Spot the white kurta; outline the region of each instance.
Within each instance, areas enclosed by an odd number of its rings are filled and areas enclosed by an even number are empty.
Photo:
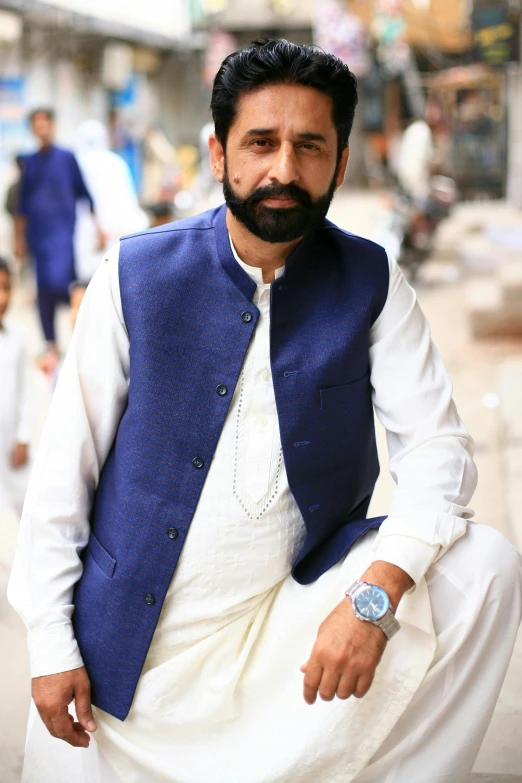
[[[32,439],[32,416],[25,348],[23,333],[16,324],[6,320],[0,327],[0,513],[10,507],[20,515],[29,478],[30,464],[17,468],[12,468],[11,457],[15,444],[19,443],[29,445]]]
[[[75,770],[75,781],[139,783],[208,783],[315,783],[353,780],[376,753],[419,688],[435,654],[436,642],[424,572],[465,531],[468,501],[475,483],[471,441],[451,402],[451,386],[411,289],[391,262],[390,292],[384,311],[372,329],[370,354],[376,411],[387,428],[392,472],[401,477],[393,508],[379,535],[369,534],[339,563],[312,585],[301,587],[288,575],[304,533],[304,523],[288,489],[269,363],[270,286],[263,284],[259,271],[242,265],[258,283],[254,298],[260,317],[176,572],[170,587],[129,716],[123,723],[97,709],[96,741],[88,751],[76,751],[42,733],[38,718],[28,743],[27,783],[59,783],[60,752],[68,775],[81,758],[86,771]],[[9,595],[29,627],[33,676],[73,668],[82,664],[70,625],[72,586],[82,571],[76,554],[87,543],[90,497],[125,404],[129,370],[128,344],[119,297],[116,248],[96,275],[82,307],[71,349],[66,360],[32,479]],[[376,558],[395,562],[414,577],[418,588],[403,599],[398,612],[403,628],[388,646],[369,694],[363,699],[305,705],[299,666],[307,660],[321,622],[342,599],[345,589]],[[60,513],[50,502],[52,475],[60,474]],[[40,592],[25,576],[35,557],[39,557]],[[96,748],[110,765],[101,771]],[[53,746],[51,768],[41,760],[48,759],[49,742]]]
[[[371,697],[363,702],[338,702],[312,709],[303,701],[301,665],[307,658],[322,620],[342,599],[345,588],[370,564],[368,547],[305,589],[288,576],[305,534],[304,523],[287,484],[269,361],[270,286],[262,283],[261,271],[245,267],[259,284],[253,299],[261,314],[210,470],[145,664],[131,713],[123,723],[96,709],[98,745],[125,783],[144,783],[147,779],[176,783],[205,782],[210,777],[209,758],[219,771],[214,779],[229,783],[348,781],[362,768],[384,739],[421,682],[435,649],[426,589],[411,598],[413,626],[405,632],[410,653],[391,645]],[[349,727],[352,720],[361,728],[373,724],[365,744]],[[378,715],[372,698],[382,699],[394,706]],[[239,744],[243,753],[234,753]]]

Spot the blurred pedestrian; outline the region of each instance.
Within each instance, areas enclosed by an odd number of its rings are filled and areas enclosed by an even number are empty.
[[[57,349],[55,327],[55,312],[59,304],[69,304],[69,286],[75,278],[73,239],[76,217],[76,203],[81,200],[87,202],[92,212],[94,206],[76,160],[72,153],[54,144],[54,112],[47,108],[33,110],[30,116],[31,127],[40,144],[38,152],[27,157],[21,182],[20,197],[16,219],[15,253],[20,260],[26,256],[26,239],[35,265],[40,320],[47,345],[46,353],[39,360],[39,367],[48,374],[54,371],[57,361]],[[103,241],[98,228],[99,242]]]
[[[16,165],[18,173],[17,177],[13,183],[9,187],[6,196],[5,209],[14,221],[19,210],[18,210],[20,198],[20,190],[25,161],[25,156],[20,154],[15,156],[14,161]]]
[[[163,201],[149,206],[148,210],[151,215],[151,228],[155,228],[164,225],[173,221],[174,217],[174,211],[173,204]]]
[[[11,297],[12,276],[6,261],[0,258],[0,367],[1,389],[0,420],[0,513],[11,507],[20,517],[29,474],[29,448],[31,436],[31,412],[24,341],[21,331],[12,323],[5,318]]]
[[[414,201],[420,204],[424,204],[429,196],[434,163],[435,151],[433,136],[429,123],[425,119],[419,118],[412,122],[405,131],[401,140],[398,157],[397,174],[400,186]]]
[[[117,242],[123,235],[143,230],[149,227],[148,215],[141,209],[129,166],[121,157],[109,149],[109,133],[103,124],[96,120],[88,120],[80,125],[77,131],[75,151],[82,175],[93,201],[96,221],[86,201],[80,201],[77,206],[77,222],[75,236],[76,279],[80,285],[75,285],[75,291],[89,282],[102,256],[103,251]],[[105,247],[99,248],[96,220],[105,237]]]

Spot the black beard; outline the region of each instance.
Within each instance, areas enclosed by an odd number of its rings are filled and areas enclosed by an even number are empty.
[[[306,232],[324,219],[328,211],[336,189],[336,175],[333,179],[328,190],[324,195],[313,201],[308,192],[294,184],[282,185],[276,184],[257,189],[244,199],[237,195],[232,188],[225,165],[223,184],[223,191],[226,204],[235,218],[243,224],[250,232],[264,241],[272,243],[286,243],[301,238]],[[291,207],[271,208],[263,206],[260,201],[267,198],[281,196],[291,198],[297,202],[296,206]]]

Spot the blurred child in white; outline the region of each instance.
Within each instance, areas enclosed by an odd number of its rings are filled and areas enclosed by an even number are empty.
[[[30,458],[29,452],[32,426],[32,412],[29,395],[28,382],[28,370],[25,358],[25,348],[22,330],[5,317],[10,303],[12,286],[12,275],[6,262],[0,258],[0,514],[11,507],[20,517],[29,476]]]

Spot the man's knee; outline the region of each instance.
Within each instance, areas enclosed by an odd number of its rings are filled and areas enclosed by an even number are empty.
[[[491,589],[498,591],[503,594],[515,594],[522,595],[522,560],[519,552],[507,540],[503,535],[489,525],[484,524],[470,523],[463,541],[467,539],[469,549],[467,554],[477,572],[483,574],[490,581]]]

